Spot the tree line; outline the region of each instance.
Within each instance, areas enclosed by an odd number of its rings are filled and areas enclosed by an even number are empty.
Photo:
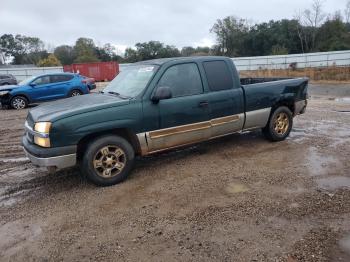
[[[0,38],[0,64],[8,63],[15,64],[34,64],[40,66],[68,65],[73,63],[107,61],[117,61],[121,63],[127,63],[159,58],[170,57],[208,55],[223,55],[233,57],[289,54],[315,52],[345,50],[350,49],[350,0],[343,11],[338,11],[333,14],[327,14],[323,11],[322,0],[313,0],[312,4],[309,9],[303,10],[295,13],[294,18],[252,24],[249,20],[231,16],[217,20],[210,30],[216,37],[216,44],[211,47],[194,47],[188,46],[180,49],[174,46],[155,41],[140,43],[126,49],[124,56],[117,55],[114,46],[109,43],[102,46],[97,46],[92,39],[82,37],[77,39],[74,45],[60,45],[49,52],[43,41],[36,37],[25,36],[21,35],[3,34]]]

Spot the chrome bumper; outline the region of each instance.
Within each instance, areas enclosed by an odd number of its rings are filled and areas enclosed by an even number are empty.
[[[73,154],[58,156],[46,158],[40,158],[35,156],[31,154],[24,148],[24,151],[26,155],[33,164],[37,166],[44,167],[62,169],[70,167],[75,166],[77,162],[76,158],[76,154]]]

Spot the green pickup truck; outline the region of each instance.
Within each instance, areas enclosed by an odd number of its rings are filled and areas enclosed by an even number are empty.
[[[123,70],[102,92],[79,97],[75,97],[41,105],[30,110],[25,123],[25,132],[22,142],[26,155],[34,165],[47,167],[51,171],[78,165],[83,173],[89,180],[98,185],[107,186],[121,182],[126,178],[132,169],[135,156],[144,156],[158,152],[188,145],[247,130],[262,129],[263,134],[271,141],[283,141],[291,132],[294,116],[304,113],[307,105],[307,93],[308,79],[304,78],[297,79],[247,78],[240,79],[232,59],[224,57],[190,57],[153,60],[135,63]]]

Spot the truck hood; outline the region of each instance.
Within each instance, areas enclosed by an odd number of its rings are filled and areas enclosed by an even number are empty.
[[[21,87],[18,85],[3,85],[5,86],[0,86],[0,91],[10,91],[12,90]]]
[[[99,110],[106,108],[112,107],[116,107],[124,105],[129,104],[129,100],[125,100],[112,95],[100,94],[88,94],[90,95],[85,95],[73,97],[43,104],[32,109],[29,112],[28,118],[30,118],[32,122],[49,121],[53,122],[60,119],[83,113]]]

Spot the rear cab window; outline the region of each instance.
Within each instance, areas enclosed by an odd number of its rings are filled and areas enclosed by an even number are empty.
[[[207,61],[202,63],[205,71],[210,91],[220,91],[225,90],[232,89],[234,84],[233,83],[232,74],[230,69],[225,61]]]

